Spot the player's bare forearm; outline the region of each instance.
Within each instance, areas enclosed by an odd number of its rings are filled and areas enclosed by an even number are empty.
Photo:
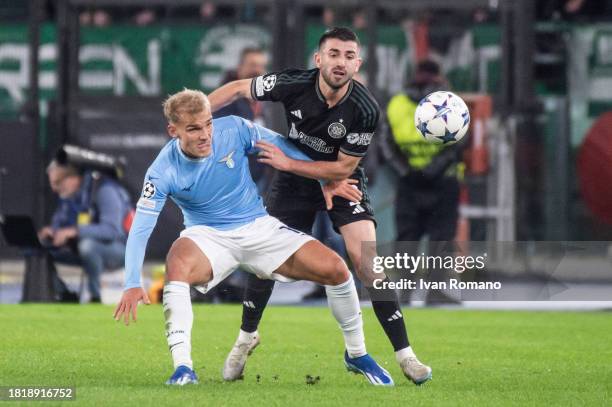
[[[230,82],[218,88],[207,96],[211,105],[211,111],[214,112],[231,103],[240,98],[245,98],[252,100],[250,89],[251,83],[251,79],[244,79]]]

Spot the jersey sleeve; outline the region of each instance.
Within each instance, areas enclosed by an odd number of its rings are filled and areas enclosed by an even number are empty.
[[[300,150],[292,143],[280,134],[274,131],[246,119],[235,116],[232,117],[236,120],[239,130],[240,137],[245,148],[245,152],[248,154],[253,154],[258,152],[258,150],[255,146],[258,141],[267,141],[277,146],[289,157],[296,160],[309,161],[314,161]]]
[[[163,208],[169,192],[169,180],[165,178],[163,174],[151,167],[147,172],[145,179],[141,196],[136,205],[136,212],[128,237],[126,245],[125,262],[125,268],[126,274],[125,278],[124,289],[128,289],[142,286],[141,281],[141,271],[145,255],[148,240],[156,224],[159,214]]]
[[[290,95],[294,93],[296,87],[303,83],[305,71],[290,69],[278,72],[272,72],[253,78],[251,82],[251,95],[254,100],[263,101],[274,101],[272,102],[282,101]]]
[[[378,125],[380,113],[377,103],[368,101],[356,109],[357,115],[343,142],[340,147],[340,151],[348,155],[359,157],[364,157],[371,142]]]

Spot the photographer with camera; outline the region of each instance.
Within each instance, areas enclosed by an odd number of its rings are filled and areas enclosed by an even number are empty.
[[[125,246],[130,216],[133,212],[128,192],[115,179],[100,172],[82,168],[55,159],[48,165],[47,174],[52,190],[59,195],[59,201],[50,224],[39,231],[39,238],[44,247],[48,248],[53,259],[56,263],[82,266],[87,276],[91,302],[97,303],[101,302],[100,289],[100,275],[106,269],[118,268],[122,266],[125,253]],[[60,300],[69,301],[76,298],[70,293],[56,275],[54,284]]]

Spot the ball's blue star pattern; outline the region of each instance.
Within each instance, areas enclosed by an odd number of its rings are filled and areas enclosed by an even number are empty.
[[[451,109],[447,107],[448,103],[448,99],[446,99],[441,105],[432,104],[436,110],[436,113],[434,117],[438,118],[439,117],[443,119],[445,123],[448,123],[448,115],[451,111]]]
[[[454,142],[456,141],[455,137],[457,133],[458,132],[451,132],[447,129],[445,129],[445,135],[443,136],[436,136],[437,138],[443,142],[443,144],[446,144],[450,142]]]
[[[433,103],[432,104],[435,109],[436,107],[437,112],[441,111],[442,110],[446,110],[448,107],[448,100],[444,100],[444,102],[443,103],[438,105]]]
[[[464,126],[468,124],[470,120],[469,113],[468,111],[467,111],[462,114],[462,118],[464,119],[464,123],[463,126]]]
[[[423,136],[424,137],[425,137],[429,134],[433,134],[428,130],[427,125],[427,123],[420,120],[419,121],[417,127],[417,128]]]

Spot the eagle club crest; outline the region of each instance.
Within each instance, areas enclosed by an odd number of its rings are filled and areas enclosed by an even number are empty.
[[[233,150],[226,156],[220,160],[219,161],[220,163],[224,163],[228,166],[227,167],[231,169],[234,168],[235,164],[235,163],[232,157],[235,151],[236,150]]]
[[[328,133],[332,138],[339,139],[345,136],[346,132],[346,128],[345,127],[342,123],[338,122],[333,122],[335,123],[330,124],[328,128]]]

